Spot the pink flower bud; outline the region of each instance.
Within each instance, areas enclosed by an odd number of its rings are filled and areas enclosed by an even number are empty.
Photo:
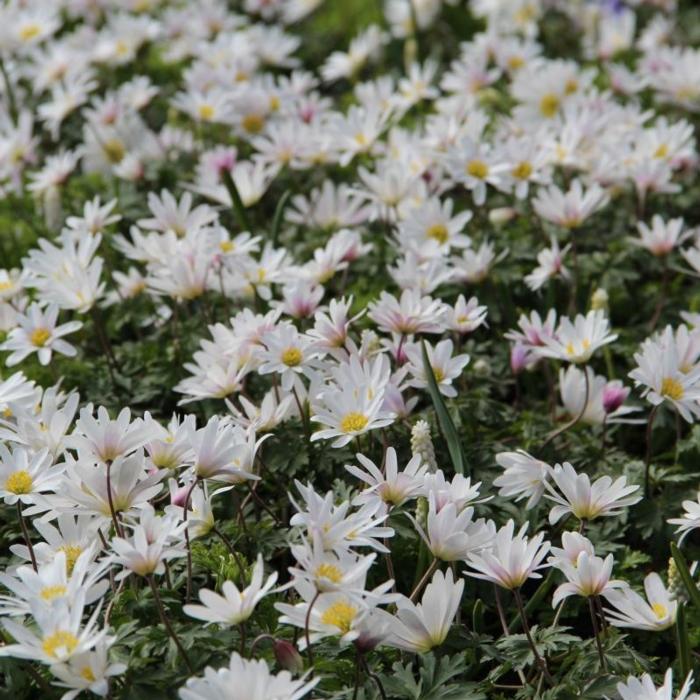
[[[527,348],[520,343],[516,343],[511,347],[510,363],[512,372],[516,375],[526,369],[530,362],[530,354]]]
[[[304,666],[303,659],[294,645],[287,641],[275,639],[273,643],[273,648],[276,661],[282,668],[293,673],[302,673]]]
[[[624,402],[629,394],[630,390],[629,388],[625,387],[619,382],[610,382],[605,387],[603,391],[603,407],[606,414],[610,414],[619,408]]]
[[[171,494],[171,504],[180,507],[184,506],[187,494],[190,489],[189,485],[180,488]]]

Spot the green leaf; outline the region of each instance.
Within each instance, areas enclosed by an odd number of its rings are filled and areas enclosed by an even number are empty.
[[[455,472],[461,474],[465,473],[465,468],[464,459],[458,434],[438,387],[432,367],[430,363],[426,347],[425,340],[421,340],[421,344],[424,372],[428,381],[428,389],[437,415],[441,430],[446,441]]]
[[[274,215],[271,231],[271,244],[276,247],[279,236],[284,211],[288,202],[292,194],[292,190],[286,190],[279,200]]]
[[[691,665],[690,646],[688,637],[688,633],[685,610],[686,603],[680,602],[677,609],[676,630],[676,635],[678,658],[681,671],[681,677],[686,678],[691,669]]]
[[[671,552],[679,574],[688,593],[690,598],[695,606],[700,610],[700,592],[694,582],[688,568],[685,558],[676,544],[673,541],[670,545]]]
[[[234,211],[242,230],[252,232],[252,229],[248,215],[237,188],[229,170],[224,169],[223,174],[223,180],[232,201]]]

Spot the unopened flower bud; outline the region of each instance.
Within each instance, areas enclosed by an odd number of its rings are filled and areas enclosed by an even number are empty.
[[[424,420],[419,420],[414,425],[411,431],[411,444],[412,454],[420,456],[424,464],[428,466],[429,471],[434,472],[437,470],[437,465],[434,448],[431,437],[429,424]]]
[[[473,369],[474,373],[478,376],[484,377],[489,375],[491,371],[491,365],[485,358],[480,358],[474,362]]]
[[[516,343],[511,347],[510,361],[511,371],[516,375],[526,369],[529,363],[529,352],[527,348],[520,343]]]
[[[273,649],[276,661],[282,668],[293,673],[302,673],[304,666],[303,659],[294,645],[285,640],[275,639],[273,643]]]
[[[609,414],[617,410],[624,402],[629,394],[630,390],[629,388],[624,386],[619,382],[610,382],[604,387],[602,400],[605,413]]]
[[[517,215],[517,211],[511,207],[498,207],[500,208],[495,208],[489,211],[489,220],[492,224],[497,225],[504,224],[512,220]]]
[[[609,297],[607,291],[602,288],[596,289],[591,298],[591,310],[607,310],[608,308]]]

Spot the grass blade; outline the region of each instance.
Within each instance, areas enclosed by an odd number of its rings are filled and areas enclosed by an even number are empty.
[[[465,464],[458,434],[439,389],[428,355],[426,347],[425,340],[421,340],[421,345],[424,370],[428,383],[428,388],[438,419],[441,431],[447,443],[448,449],[455,472],[460,474],[465,473]]]
[[[677,568],[678,573],[681,578],[690,598],[695,606],[700,610],[700,592],[694,582],[687,565],[685,558],[676,544],[673,541],[670,546],[671,552]]]

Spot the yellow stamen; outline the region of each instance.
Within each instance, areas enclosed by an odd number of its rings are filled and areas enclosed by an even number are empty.
[[[553,118],[559,110],[560,104],[560,99],[555,93],[548,93],[543,96],[540,101],[540,111],[545,118]]]
[[[38,36],[41,32],[41,27],[36,23],[30,23],[22,27],[19,32],[20,39],[23,41],[30,41]]]
[[[215,114],[215,110],[213,106],[209,104],[201,104],[198,108],[198,114],[199,118],[203,121],[211,121]]]
[[[63,596],[66,594],[67,590],[66,586],[62,585],[55,585],[51,586],[47,586],[41,589],[40,594],[41,598],[46,601],[50,601]]]
[[[446,226],[443,224],[438,223],[433,225],[429,227],[426,233],[427,238],[432,239],[443,245],[448,242],[449,236],[449,232]]]
[[[289,347],[282,352],[281,359],[284,364],[290,367],[294,367],[299,365],[302,361],[303,357],[302,353],[300,349],[295,347]]]
[[[325,578],[336,584],[342,580],[343,575],[341,570],[333,564],[323,563],[317,567],[315,574],[317,578]]]
[[[43,651],[49,656],[56,658],[60,656],[66,656],[72,653],[78,645],[78,640],[73,634],[68,631],[62,630],[58,630],[44,639],[42,645]]]
[[[533,170],[531,165],[528,161],[524,161],[515,166],[512,170],[512,175],[516,178],[522,180],[527,180],[531,175]]]
[[[118,164],[123,160],[126,154],[126,149],[123,143],[117,138],[106,140],[102,145],[103,151],[108,161],[113,164]]]
[[[7,479],[5,483],[5,490],[16,495],[21,495],[30,493],[33,485],[33,480],[30,474],[25,470],[21,470],[12,473]]]
[[[64,552],[66,560],[66,569],[69,576],[72,572],[76,562],[83,550],[79,545],[62,545],[58,550]]]
[[[243,118],[241,123],[244,130],[249,133],[259,133],[263,128],[265,123],[265,119],[263,115],[251,113],[247,115]]]
[[[677,380],[671,377],[665,377],[662,381],[660,394],[663,396],[669,398],[675,401],[681,400],[684,395],[684,389],[681,383]]]
[[[357,614],[357,608],[345,601],[341,600],[328,607],[322,615],[321,620],[325,625],[331,625],[339,629],[342,634],[346,634],[351,630],[353,621]]]
[[[37,328],[30,334],[30,340],[33,345],[37,347],[43,347],[49,339],[51,335],[51,333],[48,329],[44,328]]]
[[[345,433],[358,432],[365,428],[368,422],[368,418],[363,414],[356,412],[347,413],[340,422],[340,430]]]
[[[468,162],[466,167],[466,171],[469,175],[478,179],[483,179],[487,177],[489,172],[489,168],[487,164],[480,160],[476,159]]]
[[[658,619],[662,619],[668,615],[668,610],[666,606],[660,603],[655,603],[650,606]]]

